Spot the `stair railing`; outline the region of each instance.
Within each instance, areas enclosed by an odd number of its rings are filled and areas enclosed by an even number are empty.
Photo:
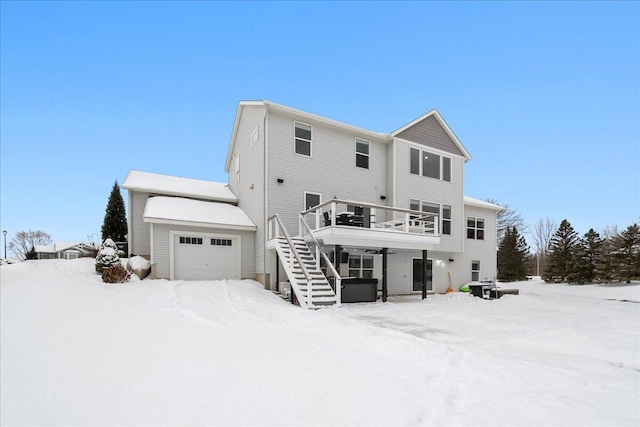
[[[299,220],[302,227],[299,228],[305,228],[309,234],[315,245],[316,251],[316,257],[317,269],[320,270],[320,256],[322,256],[326,263],[328,267],[334,275],[335,281],[336,305],[341,307],[341,278],[339,274],[328,257],[320,248],[320,244],[316,238],[313,232],[305,219],[302,213],[299,216]]]
[[[312,302],[312,279],[305,265],[299,255],[294,243],[282,222],[278,213],[269,218],[269,222],[275,221],[275,236],[279,238],[278,227],[281,230],[289,246],[294,257],[290,257],[290,268],[293,272],[294,265],[293,260],[296,260],[302,271],[307,282],[307,300],[306,302],[308,307],[313,307]]]

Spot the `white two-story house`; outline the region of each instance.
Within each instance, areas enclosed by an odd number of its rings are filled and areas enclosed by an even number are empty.
[[[130,253],[147,256],[155,266],[156,276],[170,278],[253,278],[264,284],[267,289],[280,290],[288,281],[302,306],[340,301],[342,285],[352,278],[374,281],[383,299],[389,294],[440,293],[474,280],[493,279],[496,275],[496,217],[502,207],[464,196],[464,166],[470,155],[437,111],[433,110],[391,133],[378,133],[267,101],[242,101],[238,106],[225,166],[229,181],[227,185],[132,171],[122,185],[129,190]],[[196,211],[204,213],[194,221]],[[221,256],[224,251],[234,255]]]

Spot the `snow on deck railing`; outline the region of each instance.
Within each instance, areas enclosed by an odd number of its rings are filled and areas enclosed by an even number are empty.
[[[414,234],[439,236],[439,215],[403,208],[379,205],[360,201],[332,199],[301,212],[301,218],[313,217],[311,222],[314,226],[314,230],[329,226],[342,226],[357,227]],[[364,208],[362,218],[354,212],[356,208]],[[385,221],[378,221],[380,216],[384,216]],[[301,225],[299,233],[304,234]]]

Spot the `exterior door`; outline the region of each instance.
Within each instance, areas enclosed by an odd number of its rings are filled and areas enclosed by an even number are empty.
[[[413,292],[422,292],[422,279],[423,277],[422,258],[413,258],[412,263],[412,288]],[[433,260],[427,260],[427,278],[426,282],[428,292],[433,290]]]

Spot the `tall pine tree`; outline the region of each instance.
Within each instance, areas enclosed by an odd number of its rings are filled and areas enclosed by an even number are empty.
[[[566,279],[568,283],[585,284],[594,282],[596,278],[596,265],[601,253],[603,245],[603,241],[598,233],[591,228],[580,241],[578,241],[574,250],[573,262],[571,264],[571,270],[568,274]]]
[[[568,221],[565,218],[561,223],[558,229],[551,239],[549,253],[547,260],[547,265],[544,273],[542,277],[546,282],[564,282],[569,274],[573,271],[574,253],[577,244],[579,240],[579,236]]]
[[[635,276],[637,271],[640,266],[640,228],[637,224],[633,224],[624,231],[615,236],[612,240],[614,251],[613,256],[615,268],[613,274],[614,280],[630,283],[631,279]]]
[[[125,242],[128,231],[124,202],[120,192],[120,188],[116,180],[111,192],[106,209],[105,217],[102,227],[102,242],[109,238],[116,242]]]
[[[519,235],[516,227],[507,227],[499,247],[498,254],[498,280],[506,282],[524,280],[528,279],[526,274],[529,248],[523,236]]]

